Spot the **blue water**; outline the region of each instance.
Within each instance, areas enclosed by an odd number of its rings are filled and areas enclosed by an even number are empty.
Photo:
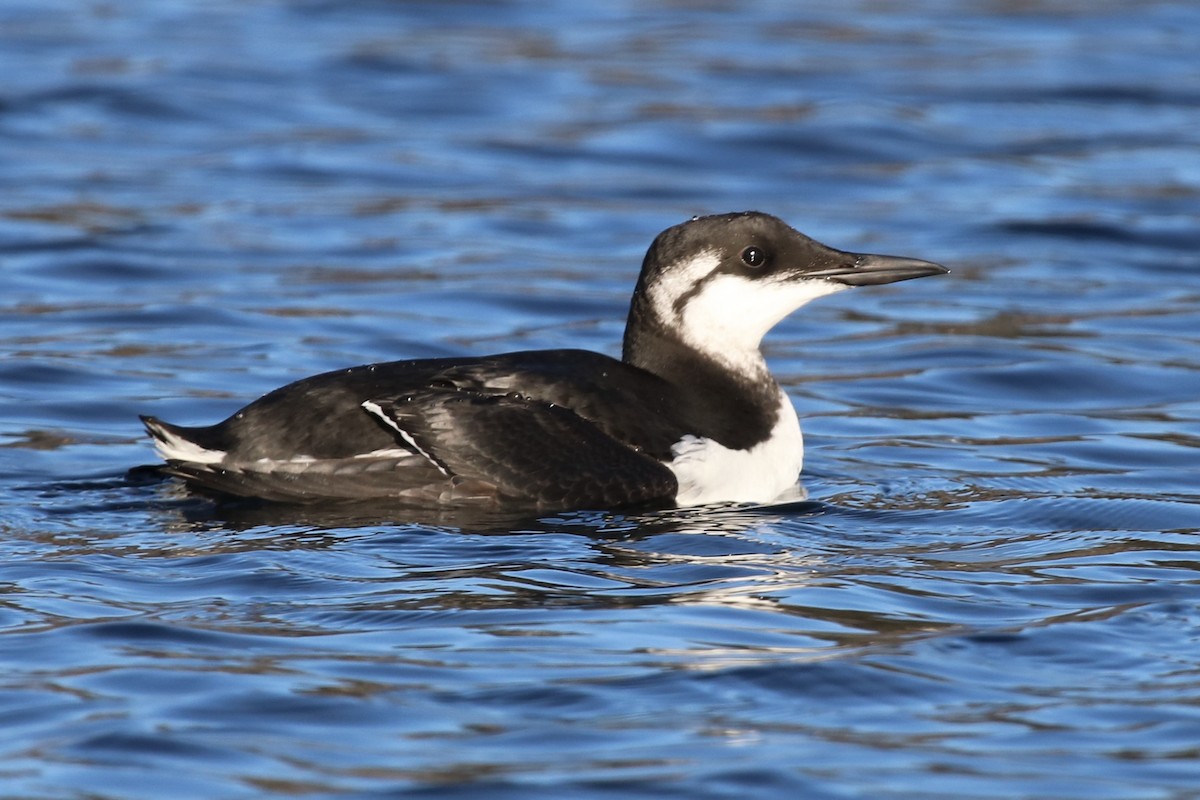
[[[1200,64],[1195,55],[1200,6],[1189,2],[1035,0],[1031,2],[406,2],[322,0],[7,0],[0,11],[0,797],[36,798],[436,797],[441,798],[1185,798],[1200,792]],[[266,390],[311,373],[375,360],[570,346],[616,353],[630,290],[644,249],[659,230],[696,213],[768,210],[831,246],[928,258],[953,267],[951,276],[841,293],[808,306],[769,337],[767,354],[805,421],[807,505],[632,516],[594,511],[527,520],[398,519],[381,509],[227,511],[128,469],[155,460],[135,414],[188,423],[214,422]]]

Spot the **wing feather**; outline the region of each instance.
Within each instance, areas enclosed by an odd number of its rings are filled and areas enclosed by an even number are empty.
[[[676,477],[664,464],[603,432],[599,427],[565,407],[512,393],[489,394],[452,388],[430,388],[388,400],[372,400],[367,407],[438,468],[453,476],[494,485],[501,498],[531,501],[542,507],[609,506],[671,500],[677,489]]]

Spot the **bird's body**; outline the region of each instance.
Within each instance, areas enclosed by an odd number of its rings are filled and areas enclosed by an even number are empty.
[[[946,271],[930,262],[846,253],[822,246],[769,215],[752,212],[694,219],[661,233],[647,254],[631,306],[621,360],[581,350],[526,351],[476,358],[401,361],[361,366],[306,378],[271,392],[215,426],[182,427],[143,417],[169,472],[200,487],[231,495],[289,502],[390,497],[401,504],[527,506],[541,509],[606,508],[639,504],[690,505],[720,501],[770,501],[796,482],[802,462],[802,440],[795,409],[768,369],[759,349],[763,334],[809,299],[853,285],[888,282]]]

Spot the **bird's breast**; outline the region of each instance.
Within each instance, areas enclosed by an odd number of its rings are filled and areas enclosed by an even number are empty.
[[[718,502],[768,502],[777,498],[797,482],[803,460],[803,439],[794,406],[781,389],[776,422],[767,438],[745,449],[729,448],[710,438],[686,434],[672,448],[672,459],[666,463],[676,476],[679,486],[676,503],[681,506],[701,505]]]

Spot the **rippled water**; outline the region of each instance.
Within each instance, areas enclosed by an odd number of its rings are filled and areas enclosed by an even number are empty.
[[[199,2],[12,0],[0,7],[0,708],[0,796],[103,798],[333,796],[1184,798],[1200,792],[1200,490],[1200,62],[1194,56],[1200,8],[1191,2],[611,3]],[[659,230],[692,214],[747,209],[769,210],[835,247],[919,256],[951,265],[951,276],[840,294],[805,309],[771,335],[768,354],[805,420],[807,502],[771,510],[725,509],[633,517],[595,511],[532,520],[392,519],[385,509],[226,512],[128,469],[154,460],[136,413],[187,423],[212,422],[266,390],[312,372],[374,360],[572,345],[614,352],[643,248]]]

